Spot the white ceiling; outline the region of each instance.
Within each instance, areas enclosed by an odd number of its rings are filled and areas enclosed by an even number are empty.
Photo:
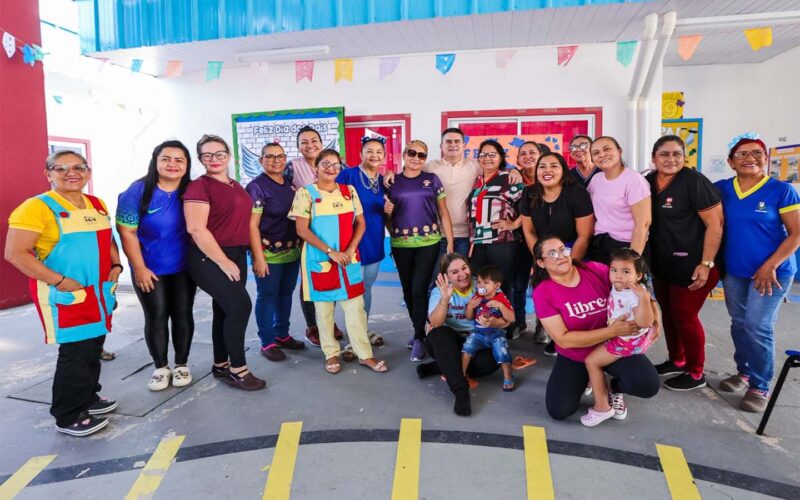
[[[679,20],[689,18],[800,10],[800,0],[661,0],[650,2],[532,10],[363,25],[343,28],[315,30],[111,51],[93,54],[127,67],[132,59],[144,59],[143,73],[163,74],[167,61],[183,60],[185,72],[204,70],[208,60],[225,61],[225,67],[248,65],[233,59],[236,53],[291,47],[329,45],[330,53],[312,59],[352,58],[486,49],[610,42],[639,39],[643,29],[645,15],[655,12],[662,13],[677,11]],[[773,45],[756,52],[751,50],[741,28],[704,30],[679,34],[703,34],[704,38],[690,61],[682,61],[677,52],[677,39],[673,39],[665,57],[665,66],[725,63],[750,63],[761,62],[800,45],[800,23],[773,27]]]

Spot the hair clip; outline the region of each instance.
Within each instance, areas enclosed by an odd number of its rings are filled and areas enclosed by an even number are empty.
[[[369,136],[365,136],[361,138],[361,142],[362,146],[366,144],[367,142],[376,141],[380,143],[385,146],[386,142],[386,138],[379,136],[375,136],[373,137]]]
[[[732,150],[741,140],[745,139],[756,140],[761,140],[760,135],[754,132],[748,132],[743,134],[736,136],[728,143],[728,151]]]

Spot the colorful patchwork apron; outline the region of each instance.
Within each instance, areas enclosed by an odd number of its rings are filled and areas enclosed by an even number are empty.
[[[301,254],[304,300],[327,302],[344,301],[363,295],[364,287],[359,253],[356,251],[353,260],[345,267],[340,266],[331,260],[326,253],[306,243]],[[342,197],[330,196],[324,198],[314,185],[304,186],[310,194],[312,202],[310,230],[334,251],[343,251],[349,244],[353,236],[353,224],[355,216],[355,208],[348,186],[341,184],[337,184]]]
[[[104,335],[111,330],[112,312],[116,302],[115,293],[117,283],[106,281],[111,268],[110,249],[113,237],[109,217],[101,202],[96,197],[84,195],[92,202],[90,207],[70,211],[45,193],[37,197],[53,211],[59,230],[59,240],[43,262],[50,269],[84,285],[83,289],[73,292],[63,292],[44,282],[30,279],[30,290],[32,299],[38,310],[46,335],[45,343],[66,343],[84,340]]]

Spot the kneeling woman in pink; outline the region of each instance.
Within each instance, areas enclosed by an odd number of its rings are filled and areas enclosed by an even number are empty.
[[[620,317],[609,324],[607,318],[607,301],[611,287],[608,267],[600,263],[572,261],[571,251],[559,238],[544,236],[539,239],[534,247],[535,266],[533,280],[533,297],[539,317],[546,331],[555,342],[558,355],[549,378],[546,391],[546,408],[551,417],[558,420],[565,419],[577,411],[580,399],[589,380],[585,360],[597,345],[616,337],[635,335],[640,328],[633,322]],[[613,377],[609,386],[609,396],[615,419],[623,419],[628,415],[623,393],[646,399],[653,396],[659,391],[660,382],[654,367],[643,353],[621,358],[603,369]]]

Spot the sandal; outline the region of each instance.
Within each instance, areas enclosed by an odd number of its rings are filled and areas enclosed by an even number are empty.
[[[102,350],[100,357],[101,360],[106,361],[110,361],[115,359],[116,357],[115,353],[104,350]]]
[[[515,356],[511,364],[511,369],[522,369],[533,365],[537,363],[537,360],[532,358],[528,358],[521,356]]]
[[[511,377],[511,379],[504,379],[503,382],[502,390],[505,392],[510,392],[514,390],[515,388],[515,382],[514,377]]]
[[[601,423],[606,420],[613,418],[615,414],[615,411],[613,407],[608,410],[609,411],[603,412],[597,411],[590,407],[586,415],[582,416],[580,420],[583,425],[588,427],[592,427],[597,425]]]
[[[328,373],[335,374],[339,373],[341,370],[341,365],[337,356],[336,356],[326,359],[325,364],[325,369]]]
[[[385,342],[382,336],[376,333],[377,332],[368,331],[368,338],[371,345],[377,347],[381,347],[385,345]]]
[[[358,358],[357,357],[353,350],[351,345],[349,343],[345,348],[341,355],[343,361],[344,361],[349,363],[354,361]]]
[[[227,362],[222,366],[212,365],[211,373],[214,378],[223,378],[227,377],[228,371],[231,363]]]
[[[360,364],[369,368],[374,372],[383,373],[388,371],[388,367],[385,361],[381,360],[378,360],[374,358],[370,358],[366,360],[359,360],[359,364]],[[374,364],[369,362],[373,360]]]
[[[465,377],[469,387],[469,389],[473,390],[478,387],[479,383],[478,381],[470,377],[466,376]],[[440,378],[442,381],[447,382],[446,376],[442,375],[441,374]]]

